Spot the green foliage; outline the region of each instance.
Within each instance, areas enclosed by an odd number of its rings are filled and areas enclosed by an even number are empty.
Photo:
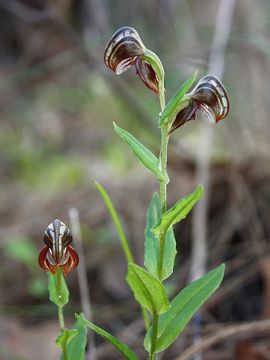
[[[152,230],[153,234],[159,237],[167,233],[168,229],[173,225],[186,217],[189,213],[198,200],[202,198],[203,192],[203,186],[200,184],[195,191],[187,195],[183,198],[178,201],[172,208],[168,210],[162,215],[161,219],[157,225]]]
[[[56,190],[65,188],[68,189],[72,188],[77,185],[82,183],[85,177],[84,171],[79,161],[62,154],[57,153],[53,154],[46,148],[39,150],[24,148],[14,148],[11,155],[14,168],[15,176],[27,186],[48,191]],[[51,180],[49,182],[50,186],[48,190],[48,178]]]
[[[175,116],[179,111],[180,106],[183,99],[185,95],[189,90],[193,84],[197,76],[197,71],[195,71],[192,75],[179,89],[176,93],[171,99],[166,106],[163,112],[160,117],[159,126],[160,127],[161,127],[166,123],[166,119],[168,121],[169,116],[170,117],[174,118]],[[187,99],[186,104],[188,104],[189,100],[188,101]]]
[[[127,260],[127,262],[133,262],[133,257],[131,252],[126,238],[123,230],[117,213],[108,194],[104,188],[96,181],[95,182],[96,188],[97,188],[103,198],[104,201],[111,216],[116,228],[121,244]]]
[[[168,301],[165,289],[162,283],[155,277],[139,266],[135,264],[130,263],[128,266],[128,271],[126,279],[130,287],[134,294],[135,298],[141,306],[146,308],[148,310],[153,314],[160,314],[167,310],[169,306],[169,301]]]
[[[82,315],[75,314],[76,317],[80,322],[94,331],[99,335],[103,337],[106,341],[110,343],[123,355],[125,359],[130,360],[138,360],[138,358],[134,352],[128,347],[119,340],[107,332],[89,321]]]
[[[73,330],[68,330],[72,332],[76,331],[75,336],[71,336],[73,337],[68,341],[67,346],[67,358],[66,360],[84,360],[85,358],[84,353],[85,355],[85,349],[87,341],[87,330],[86,326],[82,321],[78,320],[77,320],[74,325]],[[63,353],[61,359],[61,360],[65,360],[63,355]]]
[[[158,277],[158,261],[160,254],[160,242],[151,231],[154,226],[160,221],[161,217],[161,206],[160,199],[157,193],[154,193],[147,212],[145,234],[145,253],[144,262],[145,266],[149,272],[156,277]],[[171,227],[166,234],[164,254],[162,272],[160,280],[163,280],[167,278],[172,274],[173,270],[176,253],[176,244],[174,234]]]
[[[171,345],[187,324],[191,318],[199,308],[219,286],[224,276],[225,265],[222,264],[199,279],[191,283],[178,294],[172,301],[169,310],[161,315],[159,321],[157,342],[156,345],[156,353],[164,350]],[[144,345],[148,352],[150,351],[151,343],[151,327],[146,335]]]
[[[73,329],[69,330],[70,329],[64,329],[61,333],[57,338],[55,342],[61,348],[63,353],[62,358],[66,360],[68,360],[67,357],[66,350],[68,345],[72,340],[78,334],[78,330],[77,329]],[[71,360],[71,357],[70,358]]]
[[[157,157],[147,148],[135,138],[135,137],[125,130],[121,128],[114,123],[114,127],[115,131],[129,146],[137,157],[145,166],[147,168],[154,173],[157,177],[157,178],[166,183],[168,183],[169,182],[168,175],[164,176],[162,172],[159,167],[159,161]]]
[[[33,243],[27,238],[20,235],[13,235],[15,236],[11,236],[5,241],[3,251],[10,257],[23,264],[31,271],[33,270],[33,265],[36,264],[36,249]]]
[[[6,255],[12,259],[22,264],[27,268],[31,275],[27,279],[27,288],[30,294],[36,297],[42,297],[46,293],[47,289],[46,281],[37,274],[36,269],[37,260],[36,257],[36,249],[33,243],[26,237],[16,234],[15,234],[8,237],[3,244],[3,250]]]
[[[69,292],[63,275],[59,268],[55,275],[48,273],[49,280],[48,285],[49,293],[49,297],[50,301],[54,303],[56,305],[62,307],[69,302]]]
[[[45,281],[44,282],[44,278],[34,277],[35,278],[31,278],[29,282],[27,287],[29,291],[30,294],[34,296],[40,298],[44,296],[42,295],[45,295],[47,291],[47,285]]]

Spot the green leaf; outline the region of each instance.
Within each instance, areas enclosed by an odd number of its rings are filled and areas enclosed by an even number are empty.
[[[87,340],[87,329],[85,324],[79,320],[78,319],[75,323],[72,331],[76,331],[76,334],[70,340],[67,345],[67,360],[84,360],[85,358],[85,351]],[[63,354],[60,360],[64,360]]]
[[[197,76],[197,71],[195,71],[192,75],[179,89],[166,106],[163,112],[160,117],[159,126],[160,127],[162,127],[168,117],[169,117],[173,114],[178,112],[181,100],[183,100],[184,95],[187,93],[193,84]]]
[[[147,212],[145,234],[145,253],[144,262],[145,266],[150,273],[156,277],[158,277],[158,263],[160,248],[160,244],[159,240],[155,237],[151,230],[159,221],[161,217],[161,206],[160,199],[157,193],[154,193]],[[161,281],[167,278],[173,273],[174,262],[176,254],[176,244],[174,236],[173,230],[174,229],[170,228],[166,235],[165,245],[163,266],[162,270]]]
[[[135,264],[129,263],[128,268],[128,272],[126,278],[129,285],[134,294],[135,298],[141,306],[146,308],[153,314],[160,314],[167,310],[169,306],[169,302],[167,298],[166,292],[162,283],[155,277],[139,266]]]
[[[104,339],[110,343],[123,355],[125,359],[130,360],[139,360],[135,353],[127,346],[124,344],[119,340],[107,332],[89,321],[82,315],[75,314],[76,318],[80,321],[86,326],[90,328],[94,331],[99,335],[103,337]]]
[[[57,338],[55,342],[61,348],[64,353],[66,349],[71,340],[78,334],[78,330],[76,329],[68,330],[70,329],[64,329],[61,333]]]
[[[58,306],[63,306],[68,303],[69,299],[69,292],[63,275],[60,269],[58,269],[55,275],[48,273],[49,281],[48,280],[49,297],[50,301],[57,305]]]
[[[159,167],[159,162],[158,158],[132,135],[131,134],[114,123],[114,127],[115,131],[129,146],[140,161],[151,171],[157,176],[157,178],[166,183],[168,183],[169,179],[167,174],[163,174]]]
[[[202,198],[203,192],[203,186],[200,184],[195,191],[187,195],[183,198],[178,201],[172,208],[168,210],[163,214],[161,219],[157,225],[152,229],[153,234],[159,238],[162,235],[166,234],[169,229],[173,225],[186,217],[189,213],[197,201]]]
[[[161,352],[171,345],[181,332],[199,308],[220,285],[224,275],[225,264],[223,264],[209,272],[201,278],[193,282],[185,288],[172,300],[171,305],[167,312],[161,315],[159,320],[157,344],[156,347],[156,352]],[[151,327],[147,333],[145,338],[144,345],[147,351],[149,351],[151,347]]]
[[[128,242],[126,238],[122,227],[117,213],[108,194],[104,188],[96,181],[95,180],[95,185],[98,190],[103,198],[108,210],[115,225],[121,244],[122,247],[126,257],[127,262],[134,262],[133,260],[133,256],[130,249]]]
[[[26,237],[19,235],[14,235],[16,234],[9,236],[3,244],[3,249],[7,255],[20,262],[27,266],[30,271],[32,271],[36,267],[32,266],[36,263],[36,249],[33,243]]]

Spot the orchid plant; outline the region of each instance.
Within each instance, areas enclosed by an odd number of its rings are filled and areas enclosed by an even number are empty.
[[[165,103],[164,69],[159,57],[152,51],[146,48],[136,30],[126,26],[116,31],[109,40],[105,49],[104,62],[118,76],[134,65],[138,75],[147,87],[158,95],[161,109],[158,124],[161,131],[160,153],[158,157],[129,132],[114,124],[115,131],[127,144],[141,163],[154,174],[159,183],[159,193],[154,193],[146,215],[144,268],[134,263],[134,259],[117,213],[107,192],[98,182],[94,183],[104,200],[116,227],[127,262],[127,271],[126,280],[141,309],[145,327],[144,345],[150,360],[156,360],[156,354],[165,350],[173,343],[199,308],[220,285],[224,275],[224,263],[185,287],[171,300],[170,300],[163,282],[173,274],[176,251],[176,243],[172,226],[185,218],[203,195],[203,186],[199,185],[194,191],[178,201],[171,208],[167,207],[167,187],[170,180],[167,170],[167,150],[170,137],[173,132],[190,120],[200,121],[203,117],[216,124],[227,116],[229,109],[229,98],[221,81],[212,75],[206,75],[191,89],[196,79],[196,72],[183,84],[167,104]],[[77,360],[84,359],[86,340],[86,328],[88,327],[101,336],[119,351],[126,360],[139,360],[135,352],[118,339],[85,318],[83,314],[76,316],[77,320],[74,329],[69,330],[64,327],[63,307],[68,301],[68,291],[64,277],[77,267],[79,261],[77,253],[71,246],[72,237],[69,229],[58,219],[48,226],[44,236],[45,248],[40,252],[39,263],[42,268],[49,273],[49,286],[50,300],[57,305],[61,332],[56,341],[62,350],[62,359]]]

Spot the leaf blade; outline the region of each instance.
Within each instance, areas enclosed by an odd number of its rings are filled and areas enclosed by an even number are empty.
[[[126,257],[127,262],[134,262],[132,253],[129,246],[127,239],[125,235],[117,212],[112,202],[110,197],[105,189],[99,182],[95,180],[95,185],[97,189],[101,195],[104,201],[113,221],[116,228],[121,245],[123,250]]]
[[[189,321],[199,308],[220,285],[224,276],[225,265],[222,264],[216,268],[197,280],[191,283],[185,288],[172,300],[171,305],[167,312],[161,315],[159,323],[157,343],[156,348],[156,352],[161,352],[170,346],[179,335]],[[151,327],[146,334],[144,345],[149,352],[151,345]]]
[[[179,106],[180,101],[182,100],[184,96],[189,90],[193,84],[197,76],[197,71],[195,71],[191,76],[190,78],[185,81],[166,106],[163,112],[160,117],[159,126],[160,127],[162,127],[166,121],[167,118],[172,114],[177,111],[177,109]]]
[[[94,324],[89,321],[82,315],[75,314],[76,318],[83,323],[83,324],[91,329],[104,338],[105,340],[109,342],[123,355],[125,359],[130,360],[139,360],[135,353],[127,346],[115,337],[110,334],[101,328]]]
[[[157,178],[166,183],[168,183],[169,179],[167,174],[163,174],[159,167],[159,162],[157,157],[147,148],[141,143],[131,134],[127,131],[121,128],[116,124],[114,122],[114,128],[116,133],[126,142],[137,157],[144,165],[147,168],[154,173],[157,177]]]
[[[57,338],[55,342],[57,346],[58,346],[62,349],[63,353],[72,340],[78,333],[79,332],[75,329],[70,329],[72,330],[66,329],[65,328]]]
[[[156,193],[154,193],[147,211],[146,221],[145,236],[145,250],[144,263],[149,273],[158,278],[158,262],[160,251],[160,244],[158,238],[153,234],[151,230],[159,221],[162,215],[161,210],[161,205],[159,195]],[[170,228],[166,235],[165,244],[163,265],[162,269],[161,280],[165,280],[172,274],[173,270],[176,253],[176,242],[174,236],[173,230],[174,229]]]
[[[126,279],[132,291],[137,302],[151,312],[151,313],[160,314],[167,310],[169,306],[169,301],[168,301],[165,289],[162,283],[155,277],[139,266],[135,264],[129,263],[128,267],[128,271]]]
[[[203,195],[203,187],[200,183],[195,191],[187,195],[181,199],[171,208],[164,213],[159,222],[152,230],[153,234],[159,238],[163,235],[167,233],[167,232],[171,226],[185,218],[189,213],[198,200],[200,200]]]
[[[72,359],[80,360],[84,360],[85,356],[85,351],[87,340],[87,330],[86,325],[81,322],[81,321],[77,320],[74,325],[73,329],[77,330],[77,334],[71,340],[67,345],[67,355],[68,359],[66,360],[74,360]]]

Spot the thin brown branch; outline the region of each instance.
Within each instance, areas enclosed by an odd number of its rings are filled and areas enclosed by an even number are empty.
[[[233,336],[234,340],[245,337],[251,337],[260,335],[269,334],[270,336],[270,321],[268,318],[267,320],[257,321],[239,325],[233,325],[225,327],[218,331],[213,335],[202,338],[199,342],[194,345],[190,346],[182,355],[178,356],[175,360],[188,360],[192,358],[196,354],[204,352],[212,346],[218,343],[223,340],[227,340]]]

